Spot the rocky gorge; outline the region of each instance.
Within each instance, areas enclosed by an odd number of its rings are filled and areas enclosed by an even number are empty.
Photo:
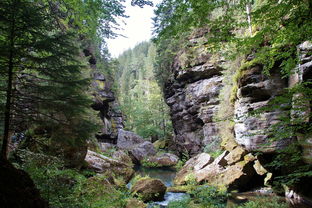
[[[312,127],[311,123],[312,113],[312,23],[312,1],[219,0],[215,1],[198,0],[194,1],[164,0],[155,5],[149,0],[131,0],[131,7],[154,6],[153,35],[151,40],[142,42],[113,58],[109,52],[107,39],[119,37],[122,25],[117,22],[129,18],[126,14],[130,1],[118,0],[79,1],[65,0],[59,1],[3,0],[0,4],[0,49],[0,106],[1,110],[0,121],[0,207],[9,208],[211,208],[312,208]]]
[[[204,49],[205,36],[201,34],[194,35],[188,39],[189,43],[175,57],[171,69],[171,74],[165,85],[165,94],[166,102],[169,106],[175,134],[173,141],[175,145],[174,149],[178,152],[185,152],[192,157],[177,174],[175,181],[177,185],[186,184],[190,177],[195,179],[198,183],[205,182],[217,186],[224,186],[230,189],[248,190],[270,184],[271,180],[279,174],[264,168],[279,150],[284,148],[294,141],[300,140],[301,136],[274,141],[270,140],[270,134],[267,130],[279,122],[281,115],[285,114],[282,109],[271,109],[263,111],[258,115],[252,115],[252,113],[266,106],[277,97],[283,94],[286,88],[290,88],[299,82],[311,80],[311,54],[312,46],[311,42],[306,41],[297,47],[299,58],[299,63],[290,78],[283,78],[277,65],[270,73],[270,77],[263,72],[263,65],[252,60],[256,59],[251,55],[230,62],[226,57],[210,54]],[[292,105],[294,114],[287,116],[291,119],[295,115],[309,115],[311,104],[305,103],[303,109],[295,110],[297,106]],[[309,145],[304,145],[311,141],[306,137],[301,143],[305,153],[305,162],[309,165]],[[213,153],[221,147],[222,151],[214,158],[204,152]],[[309,195],[309,191],[302,189],[298,187],[291,187],[305,195]],[[309,118],[305,118],[301,123],[310,122]]]

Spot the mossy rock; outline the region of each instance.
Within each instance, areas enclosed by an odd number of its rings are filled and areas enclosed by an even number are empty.
[[[131,189],[131,193],[135,196],[139,198],[143,201],[145,202],[152,201],[158,201],[163,200],[166,191],[166,187],[161,180],[157,179],[149,178],[144,178],[135,182]]]
[[[147,206],[145,203],[135,198],[131,198],[127,200],[126,208],[146,208]]]
[[[153,145],[155,148],[156,149],[165,149],[168,145],[169,141],[165,139],[162,139],[158,140],[153,143]]]

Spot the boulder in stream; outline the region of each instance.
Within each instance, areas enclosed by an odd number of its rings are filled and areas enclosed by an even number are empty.
[[[153,163],[157,164],[157,167],[170,167],[174,166],[178,163],[179,159],[178,156],[175,155],[170,153],[164,153],[159,155],[153,156],[147,159],[147,161]]]
[[[152,201],[158,201],[163,200],[164,196],[166,192],[166,187],[162,181],[158,179],[148,178],[143,178],[134,183],[134,184],[131,189],[131,193],[135,196],[139,197],[141,199],[145,202]]]

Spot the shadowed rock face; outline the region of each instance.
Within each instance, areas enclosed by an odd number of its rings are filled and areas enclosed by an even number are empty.
[[[203,47],[198,47],[195,51],[193,47],[197,40],[193,39],[190,42],[190,48],[181,51],[176,57],[174,61],[172,71],[173,77],[165,84],[165,94],[166,102],[169,106],[175,134],[174,142],[178,151],[187,151],[192,155],[200,152],[205,145],[209,144],[218,133],[218,130],[216,126],[212,121],[213,116],[217,110],[219,92],[222,87],[222,78],[221,74],[222,68],[218,65],[220,64],[212,59],[211,55],[206,52]]]
[[[118,130],[124,127],[122,114],[120,110],[119,105],[115,98],[114,92],[112,91],[113,79],[112,77],[107,76],[100,72],[97,68],[97,61],[95,57],[95,50],[93,45],[89,45],[82,51],[85,57],[89,58],[89,62],[90,66],[93,70],[92,74],[91,76],[93,80],[91,84],[91,93],[93,97],[93,104],[91,105],[92,109],[99,112],[99,116],[103,124],[101,129],[96,135],[96,137],[100,143],[107,143],[116,144],[118,132]]]
[[[292,76],[296,78],[290,81],[293,81],[288,84],[291,86],[302,81],[307,82],[312,82],[312,42],[306,41],[298,46],[300,65],[299,63],[298,71]],[[311,125],[312,119],[311,117],[312,105],[309,101],[305,101],[299,106],[294,106],[303,109],[292,112],[292,117],[301,118],[304,123]],[[302,135],[297,138],[301,142],[303,149],[303,157],[305,162],[312,165],[312,135]],[[295,95],[294,99],[299,98],[299,99],[307,95],[299,93],[300,94]],[[310,89],[312,86],[310,83],[309,85]]]
[[[93,80],[92,84],[94,100],[92,107],[94,110],[99,111],[99,116],[103,123],[101,130],[96,136],[99,142],[116,144],[118,132],[118,130],[124,128],[122,114],[119,108],[119,105],[115,99],[114,93],[111,91],[112,81],[108,80],[104,75],[96,71],[93,75],[94,80]]]
[[[13,165],[7,162],[0,161],[0,207],[5,208],[47,208],[48,206],[46,202],[42,199],[39,193],[29,175],[25,172],[21,170],[16,169]]]

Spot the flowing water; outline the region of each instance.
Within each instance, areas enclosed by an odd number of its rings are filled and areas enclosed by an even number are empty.
[[[171,168],[147,168],[140,166],[139,166],[135,168],[137,174],[139,174],[142,176],[150,176],[150,177],[159,179],[168,187],[172,186],[176,174],[176,170]],[[165,196],[163,201],[157,201],[149,203],[149,204],[148,208],[157,205],[161,208],[165,208],[170,203],[168,202],[174,201],[181,200],[187,197],[189,197],[189,195],[185,193],[166,192]],[[128,187],[132,186],[128,183]]]
[[[176,170],[171,168],[147,168],[140,166],[139,166],[135,168],[137,174],[139,174],[142,176],[150,176],[150,177],[159,179],[168,187],[173,186],[173,181],[175,177],[176,173]],[[251,192],[246,192],[244,193],[234,193],[233,192],[232,197],[229,198],[227,205],[228,208],[235,207],[235,205],[243,203],[249,200],[253,200],[255,197],[260,196],[267,197],[271,197],[273,196],[269,193]],[[164,201],[157,201],[149,203],[148,208],[150,208],[156,205],[161,208],[166,208],[171,201],[176,201],[184,199],[190,197],[189,194],[183,193],[181,193],[167,192],[164,197]],[[308,208],[312,206],[310,205],[309,205],[301,203],[295,203],[293,204],[289,203],[291,208]],[[126,185],[130,188],[131,184]],[[281,201],[285,200],[282,196]]]

